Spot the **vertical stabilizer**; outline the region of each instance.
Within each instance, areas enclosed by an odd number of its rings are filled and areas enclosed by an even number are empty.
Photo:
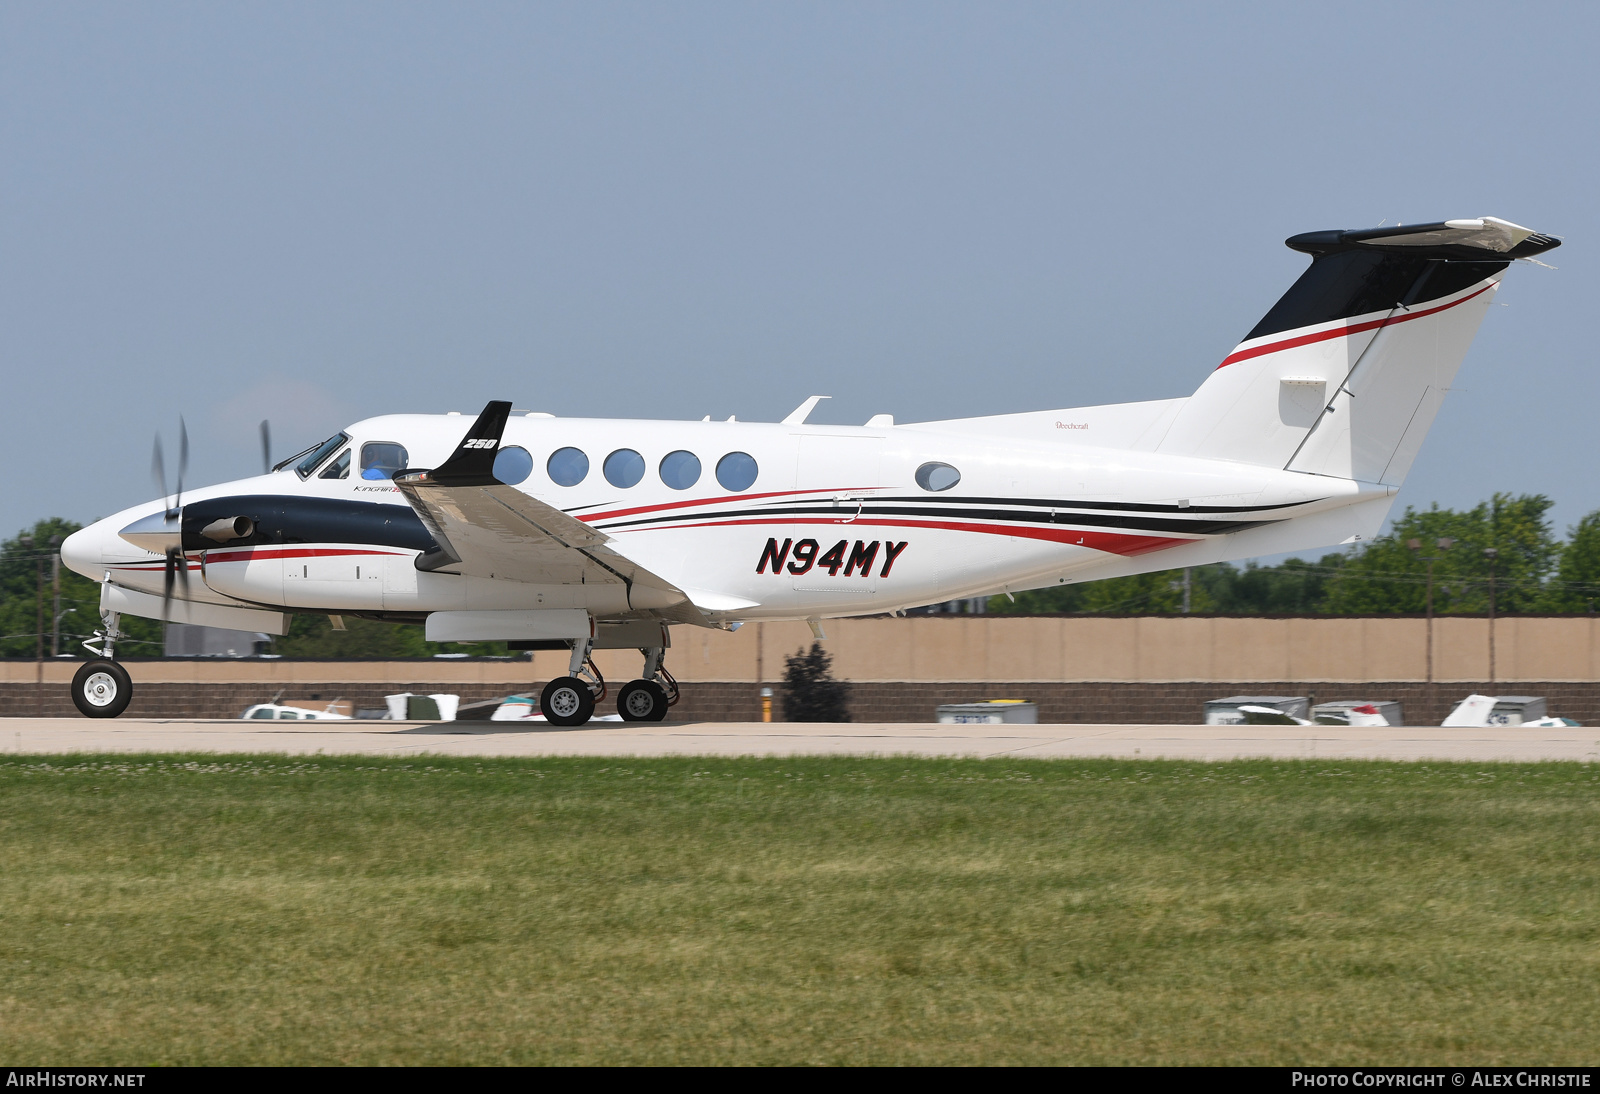
[[[1493,217],[1363,231],[1327,231],[1294,236],[1286,244],[1312,256],[1311,266],[1187,402],[1159,447],[1162,452],[1206,457],[1398,485],[1412,462],[1510,261],[1559,246],[1558,241]]]

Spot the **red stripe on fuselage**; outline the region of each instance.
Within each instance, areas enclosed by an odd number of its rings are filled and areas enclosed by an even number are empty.
[[[1022,528],[999,525],[932,521],[922,522],[866,518],[851,520],[829,520],[778,518],[764,518],[674,525],[673,529],[754,525],[815,525],[839,527],[871,527],[928,528],[1035,539],[1084,546],[1100,551],[1127,556],[1140,555],[1199,541],[1187,538],[1144,536],[1062,528]]]
[[[1245,350],[1237,351],[1226,358],[1217,368],[1260,356],[1336,338],[1343,337],[1428,316],[1447,310],[1474,298],[1494,286],[1486,285],[1476,291],[1455,301],[1434,308],[1328,330],[1290,338]]]
[[[686,500],[585,514],[571,513],[578,519],[591,523],[601,520],[688,507],[743,501],[749,501],[809,494],[830,494],[875,489],[868,487],[850,488],[824,488],[768,492],[764,493],[726,495],[708,498]]]
[[[268,548],[244,548],[223,553],[213,550],[206,550],[206,561],[208,565],[237,562],[301,558],[352,556],[376,556],[381,557],[398,556],[401,552],[366,549]]]

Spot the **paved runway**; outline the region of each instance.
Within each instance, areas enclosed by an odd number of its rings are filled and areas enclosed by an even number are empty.
[[[509,723],[405,723],[357,721],[302,725],[247,723],[242,721],[37,719],[0,718],[0,753],[175,752],[403,755],[426,753],[487,756],[595,755],[608,756],[845,754],[998,757],[1097,757],[1220,760],[1243,758],[1504,761],[1600,761],[1600,729],[1495,727],[1490,729],[1297,727],[1284,726],[1008,725],[741,723],[596,724],[578,729],[536,728]]]

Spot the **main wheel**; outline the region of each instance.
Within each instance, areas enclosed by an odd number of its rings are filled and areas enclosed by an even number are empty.
[[[595,699],[589,688],[581,679],[574,677],[561,677],[549,682],[541,692],[540,709],[549,723],[561,726],[576,726],[584,724],[592,717],[595,707]]]
[[[626,684],[620,691],[617,704],[620,715],[626,721],[660,721],[665,718],[668,708],[668,701],[664,689],[654,682],[640,679]]]
[[[83,715],[93,718],[114,718],[123,713],[131,700],[133,688],[129,674],[119,663],[107,660],[94,660],[84,664],[75,674],[72,683],[72,697],[74,704]]]

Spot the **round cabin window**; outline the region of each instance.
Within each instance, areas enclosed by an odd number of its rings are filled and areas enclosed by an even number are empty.
[[[670,453],[662,459],[659,469],[660,476],[664,484],[675,490],[685,490],[695,485],[700,477],[702,468],[699,459],[692,453],[680,450]]]
[[[589,460],[586,454],[578,448],[564,447],[553,453],[547,461],[547,473],[554,484],[566,487],[576,486],[586,478],[589,470]]]
[[[645,472],[645,461],[639,453],[630,449],[619,449],[607,456],[603,465],[604,476],[611,485],[625,489],[635,486],[642,478]]]
[[[533,470],[533,459],[526,449],[519,446],[500,447],[493,464],[493,476],[501,482],[508,485],[517,485],[526,480]]]
[[[758,467],[754,458],[743,452],[733,452],[724,456],[717,464],[716,473],[717,480],[722,487],[732,492],[741,492],[749,489],[754,483],[758,474]]]

